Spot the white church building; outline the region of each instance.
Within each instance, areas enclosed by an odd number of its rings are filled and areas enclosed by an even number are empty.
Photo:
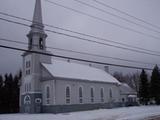
[[[122,98],[120,89],[121,83],[119,82],[113,77],[108,73],[101,69],[91,66],[84,64],[78,63],[74,61],[70,61],[59,59],[52,59],[52,57],[44,54],[39,54],[30,52],[26,52],[22,55],[23,57],[23,72],[21,84],[20,89],[20,108],[21,112],[34,113],[51,113],[68,112],[73,111],[94,109],[103,108],[108,108],[121,106]],[[46,41],[47,35],[44,30],[44,26],[42,21],[41,0],[36,0],[35,8],[33,18],[33,20],[29,34],[27,35],[28,39],[28,50],[30,50],[45,53],[51,53],[46,50]]]

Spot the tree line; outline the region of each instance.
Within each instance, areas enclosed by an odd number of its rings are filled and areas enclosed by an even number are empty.
[[[137,72],[135,73],[131,73],[124,75],[120,72],[115,72],[113,75],[116,79],[123,83],[126,83],[132,88],[136,91],[139,99],[140,104],[146,105],[151,104],[155,104],[160,105],[160,72],[158,66],[156,65],[152,71],[151,75],[149,76],[145,70],[142,70],[141,73]]]
[[[148,103],[160,105],[160,72],[158,66],[156,65],[153,70],[151,76],[150,80],[145,70],[142,70],[141,74],[140,75],[140,81],[139,85],[140,83],[139,90],[139,97],[140,103],[147,105]]]
[[[0,75],[0,113],[15,113],[19,112],[19,84],[22,74],[21,70],[17,75],[13,76],[10,72],[10,74],[5,74],[4,76]]]

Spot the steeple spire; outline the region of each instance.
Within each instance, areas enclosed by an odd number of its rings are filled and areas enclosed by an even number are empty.
[[[32,25],[31,24],[31,29],[28,35],[27,36],[29,39],[29,43],[28,47],[29,49],[40,50],[44,50],[46,49],[45,42],[46,44],[46,40],[45,40],[47,36],[45,32],[44,31],[44,27],[42,17],[42,11],[41,4],[41,0],[36,0],[34,11]]]
[[[35,9],[34,10],[33,21],[32,25],[35,26],[33,25],[38,25],[39,27],[43,27],[42,16],[42,11],[41,4],[41,0],[36,0]]]

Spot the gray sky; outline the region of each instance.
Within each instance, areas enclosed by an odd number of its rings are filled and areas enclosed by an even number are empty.
[[[42,0],[43,18],[43,22],[52,25],[65,28],[84,33],[89,34],[96,36],[131,45],[160,52],[159,48],[160,40],[159,40],[132,32],[112,25],[104,22],[100,21],[94,19],[65,9],[54,5],[43,0]],[[160,57],[143,54],[119,49],[98,44],[82,41],[72,38],[65,37],[50,33],[47,32],[48,36],[47,41],[47,45],[49,46],[67,49],[84,52],[92,53],[106,56],[117,57],[121,58],[141,61],[154,63],[159,65]],[[159,13],[160,9],[160,0],[99,0],[111,6],[131,14],[132,15],[154,24],[155,25],[160,26],[160,17]],[[92,8],[87,7],[72,0],[50,0],[64,5],[87,13],[113,22],[145,33],[160,37],[160,33],[153,32],[114,17],[103,13]],[[34,5],[36,0],[0,0],[0,11],[22,17],[32,20]],[[8,72],[12,72],[21,68],[22,60],[21,56],[22,52],[19,52],[0,48],[0,74]],[[25,27],[2,21],[0,21],[0,37],[19,41],[28,42],[26,35],[30,29]],[[95,60],[104,62],[120,64],[137,66],[146,67],[154,67],[151,65],[140,64],[118,61],[110,59],[98,58],[94,57],[80,56],[83,58],[91,60]],[[160,32],[160,30],[152,27],[115,11],[97,4],[91,0],[80,0],[82,1],[96,6],[107,11],[126,18],[135,22],[152,28]],[[81,55],[77,55],[47,49],[53,53],[76,57]],[[0,41],[0,44],[8,45],[16,47],[26,48],[26,46],[10,43]],[[112,67],[111,71],[132,71],[131,69],[117,68]],[[2,15],[0,17],[6,18],[13,19]],[[45,27],[48,29],[57,30],[55,29],[49,28]],[[27,24],[32,24],[28,22]],[[13,20],[20,21],[15,19]],[[58,30],[56,31],[63,32]]]

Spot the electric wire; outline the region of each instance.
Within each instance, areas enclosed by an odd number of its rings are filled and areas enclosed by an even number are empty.
[[[97,44],[99,44],[112,47],[121,49],[130,51],[140,53],[151,55],[156,56],[160,56],[160,54],[151,53],[147,52],[134,49],[124,47],[110,44],[97,41],[94,41],[94,40],[81,37],[73,35],[68,34],[61,32],[59,32],[47,29],[44,29],[44,31],[45,31],[56,34],[63,36],[70,37],[71,38],[75,38],[82,41],[86,41],[91,42]],[[15,21],[2,18],[0,18],[0,20],[2,20],[16,24],[26,26],[24,27],[29,27],[31,26],[23,23],[17,22],[15,22]],[[38,27],[37,29],[39,29]]]
[[[20,51],[31,53],[34,53],[44,55],[56,57],[61,58],[74,60],[79,61],[91,63],[104,65],[108,65],[113,66],[127,68],[138,69],[153,70],[151,68],[143,67],[129,66],[128,65],[114,64],[103,62],[89,60],[77,58],[65,56],[52,54],[50,53],[43,52],[37,51],[28,50],[20,48],[8,46],[2,45],[0,43],[0,47],[3,48],[15,50]]]
[[[62,5],[56,2],[51,1],[47,0],[44,1],[46,1],[57,6],[61,7],[74,12],[80,14],[84,15],[99,21],[113,25],[122,29],[123,29],[137,33],[148,37],[153,38],[157,40],[160,40],[160,38],[156,36],[149,34],[136,30],[129,27],[123,26],[121,25],[108,20],[95,16],[81,11],[74,9],[73,8]]]
[[[106,41],[104,42],[109,42],[121,45],[127,47],[129,47],[142,50],[150,52],[160,53],[160,52],[152,50],[150,50],[143,48],[127,44],[118,42],[108,39],[95,36],[79,32],[63,28],[47,24],[44,24],[45,26],[58,29],[61,30],[73,33],[84,36],[93,38],[99,40]],[[14,18],[15,18],[26,21],[30,22],[34,22],[33,21],[22,17],[12,15],[7,13],[1,12],[0,13],[2,15],[8,16]]]
[[[158,29],[160,29],[160,27],[156,25],[154,25],[154,24],[149,22],[137,17],[130,14],[121,10],[111,6],[105,3],[98,0],[92,0],[95,2],[101,5],[114,10],[120,13],[130,17],[144,23]]]
[[[149,27],[143,25],[135,22],[133,21],[120,16],[107,11],[97,7],[93,5],[91,5],[85,2],[78,0],[72,0],[74,1],[89,7],[97,10],[102,12],[106,14],[108,14],[115,17],[128,22],[136,25],[148,30],[158,33],[160,33],[160,31],[158,31]]]
[[[55,50],[68,52],[72,53],[70,52],[74,53],[78,53],[79,54],[91,56],[104,58],[108,58],[116,60],[124,61],[127,62],[138,63],[142,64],[155,65],[155,63],[144,62],[135,60],[122,59],[122,58],[115,57],[107,56],[96,54],[89,53],[85,52],[80,52],[78,51],[65,49],[59,48],[48,46],[44,47],[46,48],[53,49]],[[10,42],[15,43],[26,45],[28,45],[28,43],[24,42],[22,42],[14,40],[4,38],[0,38],[0,41]],[[30,45],[33,46],[38,46],[36,45]]]

